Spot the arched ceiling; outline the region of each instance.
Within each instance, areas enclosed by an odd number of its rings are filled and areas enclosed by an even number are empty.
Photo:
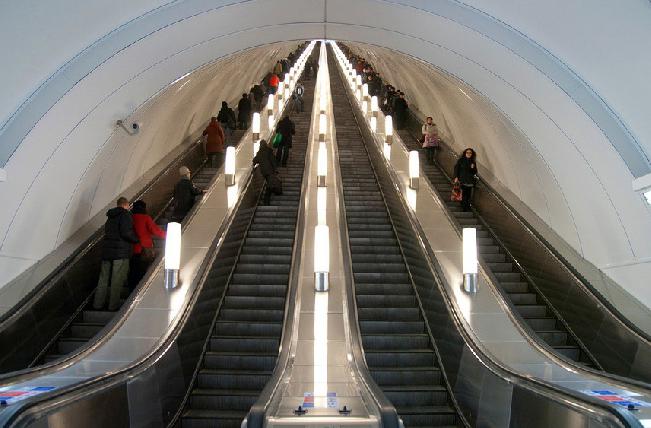
[[[478,132],[510,138],[507,151],[485,146],[493,175],[578,251],[622,282],[651,270],[651,252],[643,238],[651,230],[648,207],[630,189],[630,180],[649,172],[651,126],[642,113],[651,91],[647,80],[651,67],[649,52],[651,10],[648,3],[635,0],[616,2],[572,2],[552,1],[524,6],[517,0],[474,1],[378,0],[185,0],[171,1],[135,0],[119,7],[109,0],[44,2],[25,0],[3,4],[0,16],[0,42],[5,56],[0,105],[0,164],[4,164],[8,180],[0,183],[0,194],[6,202],[0,209],[0,268],[11,265],[14,273],[33,263],[66,238],[86,215],[69,217],[71,212],[92,215],[144,170],[163,156],[165,150],[147,152],[153,140],[131,141],[142,155],[128,162],[116,162],[124,152],[118,142],[112,143],[115,120],[136,114],[150,99],[183,76],[218,59],[274,43],[324,37],[374,45],[385,64],[392,64],[391,52],[399,52],[434,67],[441,76],[449,75],[469,88],[502,118],[497,124],[478,121]],[[178,110],[179,126],[187,128],[175,138],[193,134],[203,123]],[[448,107],[448,120],[462,121],[464,108],[472,118],[472,107],[458,103]],[[79,197],[79,189],[100,189],[106,200]],[[531,162],[536,180],[521,181],[522,170]],[[109,168],[116,163],[125,166],[116,174],[85,173]],[[617,243],[611,253],[602,244],[590,255],[594,241]],[[409,79],[408,75],[396,68],[395,79]],[[51,207],[46,217],[39,212],[45,202]],[[33,236],[35,229],[44,233],[42,241]],[[450,130],[462,128],[465,124],[452,122]],[[188,84],[197,95],[202,88]],[[162,145],[174,145],[182,141],[167,141]],[[248,57],[252,66],[260,59]]]

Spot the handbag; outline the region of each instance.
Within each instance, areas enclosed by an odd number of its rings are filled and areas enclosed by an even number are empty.
[[[462,194],[461,187],[459,183],[455,183],[452,188],[451,197],[451,201],[456,202],[461,202],[462,200]]]
[[[143,247],[141,254],[140,252],[140,257],[142,261],[147,262],[152,262],[157,256],[157,252],[154,248],[148,247]]]
[[[282,135],[281,133],[276,133],[273,138],[272,141],[272,146],[273,148],[277,148],[280,144],[282,141],[283,136]]]
[[[438,147],[438,143],[439,141],[438,137],[435,136],[431,137],[427,135],[423,137],[423,141],[422,148],[427,148]]]

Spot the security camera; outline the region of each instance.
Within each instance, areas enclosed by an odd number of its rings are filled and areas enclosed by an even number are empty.
[[[132,122],[129,127],[125,126],[125,124],[123,120],[117,120],[116,125],[122,128],[128,134],[132,136],[137,134],[139,131],[141,126],[140,124],[136,122]]]

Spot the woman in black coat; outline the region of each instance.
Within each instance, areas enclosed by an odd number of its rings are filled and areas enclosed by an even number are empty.
[[[476,152],[471,148],[466,148],[454,167],[454,183],[461,183],[462,199],[461,204],[464,211],[470,211],[472,192],[476,182],[477,169],[476,162]]]
[[[252,161],[254,166],[259,166],[259,169],[266,182],[266,189],[263,198],[263,205],[269,205],[272,192],[272,187],[276,187],[278,178],[276,177],[277,169],[277,162],[275,157],[273,151],[265,140],[261,140],[259,149]],[[278,193],[278,189],[273,189],[274,190]]]

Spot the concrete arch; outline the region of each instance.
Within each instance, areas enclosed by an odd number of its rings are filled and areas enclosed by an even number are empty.
[[[352,41],[378,57],[399,86],[402,79],[420,107],[434,111],[449,125],[450,137],[460,145],[485,133],[491,138],[476,144],[492,177],[513,195],[513,203],[527,209],[586,258],[635,295],[645,291],[630,279],[651,272],[651,246],[645,238],[651,231],[649,208],[630,190],[630,180],[649,171],[648,153],[651,129],[634,109],[651,89],[643,90],[628,101],[617,95],[607,83],[610,77],[586,68],[591,64],[584,53],[576,65],[555,39],[544,38],[531,15],[542,10],[537,4],[530,12],[511,12],[512,0],[501,0],[489,11],[470,1],[365,0],[173,1],[138,0],[129,11],[114,11],[106,0],[69,11],[78,17],[71,23],[49,5],[39,5],[33,25],[46,18],[83,30],[93,26],[102,30],[76,33],[52,30],[52,41],[62,45],[50,53],[38,50],[43,57],[43,70],[24,72],[33,60],[23,55],[33,43],[28,30],[20,40],[15,25],[4,26],[2,39],[14,43],[7,78],[0,83],[10,96],[0,104],[0,153],[8,179],[0,184],[0,194],[7,203],[0,208],[0,287],[61,243],[83,223],[184,139],[196,133],[207,117],[208,97],[192,104],[217,68],[202,67],[220,57],[225,71],[253,62],[263,68],[293,45],[287,41],[325,37]],[[135,142],[113,135],[113,122],[130,114],[151,125]],[[651,12],[631,0],[623,6],[640,36],[651,31],[642,25]],[[15,2],[3,16],[8,20],[29,15],[31,2]],[[240,91],[252,83],[253,70],[236,80],[219,79]],[[644,58],[641,71],[626,84],[643,83],[651,64]],[[543,15],[550,20],[563,11],[581,12],[574,6],[555,5],[558,10]],[[586,21],[600,21],[609,9],[597,4],[595,15],[581,18]],[[467,130],[464,116],[473,118],[477,128]],[[572,30],[564,18],[558,30],[565,34]],[[428,78],[408,80],[412,73],[427,73]],[[472,96],[452,95],[457,85]],[[194,108],[174,110],[173,100]],[[184,83],[184,96],[171,96]],[[507,153],[500,153],[500,141],[506,141]],[[279,51],[257,58],[271,47]],[[164,118],[177,118],[178,123],[165,123]],[[213,91],[228,99],[229,91]],[[651,296],[639,297],[651,306]],[[47,204],[48,216],[38,214]],[[424,93],[440,101],[431,103]],[[177,80],[195,69],[197,73]],[[645,44],[637,39],[637,49]]]

